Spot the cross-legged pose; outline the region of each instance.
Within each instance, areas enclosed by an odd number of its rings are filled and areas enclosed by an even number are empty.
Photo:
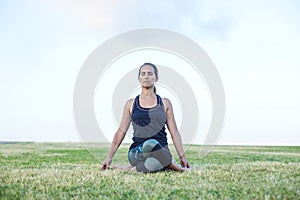
[[[177,128],[174,116],[171,102],[166,98],[161,98],[156,92],[155,84],[158,80],[158,71],[156,66],[151,63],[145,63],[140,68],[138,74],[138,79],[142,88],[142,93],[133,99],[130,99],[126,102],[121,123],[115,134],[109,151],[107,157],[104,161],[102,167],[103,170],[110,168],[112,162],[112,158],[122,142],[131,122],[134,130],[133,137],[133,142],[130,147],[128,153],[128,159],[131,165],[128,169],[135,170],[139,172],[151,172],[162,171],[166,169],[171,169],[177,171],[182,172],[191,167],[185,157],[180,134]],[[177,164],[175,160],[172,156],[168,148],[167,135],[165,125],[167,126],[179,157],[181,166]]]

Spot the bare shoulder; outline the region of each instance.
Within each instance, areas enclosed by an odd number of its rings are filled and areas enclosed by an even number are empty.
[[[171,104],[171,101],[167,98],[163,97],[163,99],[162,97],[163,103],[170,104]]]
[[[127,104],[131,105],[133,102],[134,100],[135,99],[131,98],[127,100],[126,104]]]
[[[129,112],[131,114],[133,106],[134,99],[132,98],[130,99],[128,99],[125,105],[125,107]]]
[[[132,106],[134,99],[132,98],[130,99],[128,99],[125,104],[126,109],[127,108],[130,108]]]
[[[172,106],[171,101],[167,98],[162,98],[163,103],[166,108],[166,109],[171,108],[172,108]]]

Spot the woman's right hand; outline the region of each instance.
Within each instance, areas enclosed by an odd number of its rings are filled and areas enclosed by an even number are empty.
[[[102,167],[101,168],[102,170],[109,169],[110,169],[110,166],[112,162],[112,158],[107,157],[104,161]]]

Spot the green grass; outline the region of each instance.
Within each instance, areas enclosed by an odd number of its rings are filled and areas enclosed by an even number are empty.
[[[108,145],[93,145],[88,150],[80,144],[74,143],[11,143],[9,144],[0,144],[0,199],[300,199],[300,147],[275,147],[253,146],[216,146],[208,155],[204,156],[199,153],[201,147],[195,145],[189,146],[186,156],[194,169],[184,173],[166,172],[147,174],[117,170],[100,171],[102,159],[104,159],[108,150]],[[127,156],[128,145],[123,145],[114,157],[113,164],[120,165],[128,165]]]

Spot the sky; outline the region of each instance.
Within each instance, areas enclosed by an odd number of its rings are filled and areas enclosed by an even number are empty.
[[[0,6],[0,133],[0,141],[77,142],[82,140],[76,130],[73,114],[73,94],[77,76],[84,62],[93,50],[107,40],[116,35],[128,31],[141,28],[156,28],[172,30],[184,35],[198,43],[207,53],[214,63],[223,82],[226,99],[226,118],[218,144],[253,145],[300,145],[300,95],[299,91],[300,59],[300,23],[299,2],[291,0],[266,1],[250,0],[241,1],[193,0],[184,2],[180,1],[140,1],[136,0],[120,1],[93,0],[85,1],[57,0],[27,0],[17,1],[1,1]],[[201,132],[196,134],[198,138],[194,142],[200,144],[210,121],[203,119]],[[110,139],[115,132],[107,133],[118,126],[114,123],[106,133]],[[175,98],[175,107],[181,108]],[[181,120],[180,111],[176,119]]]

